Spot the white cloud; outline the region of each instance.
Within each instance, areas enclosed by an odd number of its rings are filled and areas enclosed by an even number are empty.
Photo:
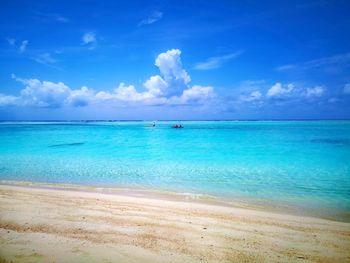
[[[166,91],[166,95],[170,96],[175,95],[180,95],[181,93],[187,86],[191,80],[191,79],[187,72],[183,69],[181,59],[181,51],[178,49],[173,49],[160,54],[156,59],[155,64],[159,69],[164,81],[168,84],[168,88]]]
[[[21,42],[17,44],[16,45],[17,40],[14,38],[6,38],[6,40],[10,46],[15,47],[13,48],[18,48],[19,53],[24,53],[26,50],[29,43],[29,41],[28,40],[24,40]]]
[[[7,106],[16,105],[17,99],[17,97],[13,96],[3,95],[5,94],[0,94],[0,107],[3,106]]]
[[[51,55],[50,53],[44,53],[42,54],[41,54],[34,58],[35,61],[42,64],[52,64],[57,62]]]
[[[271,99],[281,99],[285,100],[290,99],[308,99],[312,98],[321,97],[323,96],[326,90],[326,88],[322,86],[308,87],[296,87],[294,84],[290,83],[286,85],[283,85],[279,82],[275,84],[269,89],[268,90],[266,96]]]
[[[20,94],[21,102],[25,105],[41,107],[53,107],[51,108],[61,107],[64,103],[66,99],[70,96],[71,92],[70,88],[65,85],[65,84],[61,82],[55,83],[48,81],[41,81],[37,79],[30,79],[28,80],[24,80],[26,87],[22,90]]]
[[[10,46],[15,46],[16,42],[16,39],[14,38],[6,38],[6,40]]]
[[[276,70],[281,71],[295,70],[296,69],[301,70],[305,70],[314,69],[332,66],[331,67],[344,65],[350,63],[350,53],[342,53],[344,54],[339,54],[332,56],[319,58],[317,59],[307,61],[302,63],[294,64],[289,64],[280,66],[276,68]]]
[[[85,106],[91,102],[95,100],[95,92],[91,90],[86,87],[82,87],[79,89],[71,90],[68,86],[61,82],[56,83],[48,81],[41,81],[37,79],[25,79],[19,78],[12,74],[11,77],[15,80],[21,83],[25,86],[21,91],[19,96],[10,96],[12,102],[18,106],[29,106],[38,107],[53,108],[57,108],[61,107],[65,105],[80,106]]]
[[[66,98],[65,102],[70,105],[75,106],[79,106],[81,107],[86,106],[92,102],[96,101],[95,100],[95,95],[94,91],[85,86],[84,86],[79,89],[70,91],[70,95]]]
[[[278,70],[276,71],[286,71],[294,69],[298,66],[294,64],[287,64],[285,65],[280,66],[274,69]]]
[[[250,94],[246,95],[242,95],[240,96],[240,100],[244,102],[251,102],[258,101],[262,99],[262,93],[258,90],[254,90],[256,91],[252,91]]]
[[[285,87],[283,87],[281,83],[277,82],[279,83],[274,84],[268,91],[267,93],[267,97],[272,98],[278,98],[288,96],[293,91],[294,87],[294,85],[293,84],[289,84]]]
[[[350,62],[350,53],[343,53],[345,54],[340,54],[332,56],[320,58],[318,59],[308,61],[303,64],[303,68],[305,69],[312,68],[316,68],[324,66],[339,64],[347,63]]]
[[[124,83],[120,83],[117,89],[115,89],[115,96],[118,100],[125,101],[132,101],[130,102],[137,101],[141,101],[147,98],[148,97],[148,93],[147,92],[141,93],[137,92],[137,91],[133,85],[125,85]]]
[[[35,15],[35,18],[43,22],[55,22],[66,23],[70,22],[70,19],[61,14],[57,13],[51,13],[35,12],[34,17]]]
[[[345,84],[343,91],[344,94],[350,95],[350,83],[346,83],[348,84]]]
[[[89,49],[94,49],[96,47],[97,43],[96,34],[93,32],[89,32],[85,33],[82,37],[82,40],[84,45],[88,45],[89,47]]]
[[[180,79],[186,84],[192,80],[190,78],[186,71],[182,68],[182,64],[180,54],[181,56],[181,51],[178,49],[171,49],[173,50],[168,50],[167,52],[159,54],[157,58],[156,57],[155,65],[160,68],[159,69],[161,73],[167,81],[170,81],[174,79]]]
[[[18,97],[11,96],[15,105],[22,106],[49,107],[55,108],[67,105],[74,106],[85,106],[92,103],[103,103],[107,101],[116,105],[166,105],[203,104],[207,101],[215,97],[214,89],[210,86],[190,85],[191,79],[187,72],[183,69],[180,56],[181,51],[176,48],[160,54],[156,59],[155,64],[160,69],[160,75],[155,75],[151,77],[143,83],[144,91],[138,91],[135,86],[122,83],[113,91],[101,91],[97,92],[84,86],[79,89],[72,89],[61,82],[56,83],[48,81],[41,81],[37,79],[25,79],[19,78],[12,74],[12,78],[21,83],[25,86]],[[3,101],[10,101],[9,96],[3,95]]]
[[[183,103],[194,102],[202,101],[208,99],[212,98],[214,95],[214,91],[213,87],[209,86],[204,86],[194,85],[194,86],[188,89],[184,90],[180,98]]]
[[[25,40],[23,41],[22,41],[21,45],[19,47],[19,52],[22,53],[26,51],[26,48],[29,42],[27,41],[29,40]]]
[[[155,96],[159,96],[163,95],[169,86],[167,82],[161,77],[158,75],[154,75],[156,76],[151,76],[144,84],[145,88],[149,91],[149,93]]]
[[[31,58],[36,62],[40,64],[42,64],[55,69],[63,71],[61,70],[63,69],[55,65],[57,62],[57,60],[49,53],[43,53],[36,56]],[[58,54],[60,53],[56,52],[54,53]]]
[[[218,68],[222,66],[223,64],[224,63],[237,57],[244,53],[244,52],[245,51],[241,50],[236,51],[236,52],[228,54],[222,56],[218,56],[212,57],[203,62],[197,63],[194,67],[194,69],[201,70],[208,70]]]
[[[82,39],[83,39],[84,44],[87,44],[92,43],[96,41],[95,33],[93,32],[89,32],[84,34]]]
[[[321,86],[317,86],[312,88],[307,88],[306,91],[306,97],[319,97],[323,95],[325,91],[325,89]]]
[[[335,103],[339,101],[339,99],[340,98],[332,97],[328,99],[328,102],[331,103]]]
[[[69,20],[68,18],[63,16],[59,14],[54,14],[53,17],[56,21],[63,23],[67,23],[70,22],[70,18]]]
[[[153,24],[154,23],[161,19],[163,17],[163,13],[158,11],[154,11],[156,12],[153,12],[150,16],[143,20],[138,24],[138,26],[147,25]]]
[[[153,104],[180,104],[197,102],[201,102],[206,99],[209,99],[214,94],[213,87],[203,87],[196,85],[192,87],[189,84],[191,79],[187,72],[183,69],[181,61],[181,51],[177,49],[172,49],[158,55],[155,61],[155,65],[160,69],[160,75],[155,75],[146,80],[143,85],[146,90],[139,93],[133,85],[128,86],[122,83],[119,86],[113,93],[107,92],[101,92],[96,95],[100,98],[113,99],[132,102],[141,102],[148,105]]]
[[[132,104],[138,103],[138,105],[153,105],[164,104],[167,102],[167,98],[160,96],[154,95],[150,90],[143,92],[138,92],[133,85],[125,85],[124,83],[120,83],[119,85],[113,92],[103,91],[98,92],[95,97],[98,102],[107,101],[114,102],[117,104],[125,103],[129,104],[130,103],[134,103]]]
[[[25,84],[25,80],[21,78],[18,78],[13,72],[11,75],[11,78],[15,80],[15,81],[22,82],[20,83]]]

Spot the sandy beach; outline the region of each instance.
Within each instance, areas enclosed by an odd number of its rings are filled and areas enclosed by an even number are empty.
[[[12,185],[0,185],[0,262],[297,262],[350,262],[350,224],[317,218],[283,214],[244,208],[230,207],[186,200],[177,200],[144,195],[108,194],[97,191],[76,191],[69,189],[60,189]]]

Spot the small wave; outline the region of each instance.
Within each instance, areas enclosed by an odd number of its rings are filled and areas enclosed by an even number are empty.
[[[324,139],[315,139],[311,140],[311,142],[316,143],[326,144],[341,145],[350,145],[350,140],[346,139],[332,139],[326,138]]]
[[[57,148],[58,147],[65,147],[76,146],[80,146],[84,144],[84,142],[77,142],[73,143],[69,143],[59,144],[50,145],[49,147]]]

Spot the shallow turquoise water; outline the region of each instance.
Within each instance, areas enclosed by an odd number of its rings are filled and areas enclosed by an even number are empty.
[[[30,123],[0,123],[0,179],[85,184],[119,187],[141,187],[216,195],[226,197],[269,200],[291,204],[334,208],[350,211],[350,121],[280,121],[222,122],[182,122],[184,129],[171,129],[172,122],[159,122],[155,128],[150,127],[148,122]]]

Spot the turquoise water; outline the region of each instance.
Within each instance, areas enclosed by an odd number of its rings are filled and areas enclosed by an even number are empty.
[[[315,207],[327,207],[350,211],[350,121],[279,121],[207,122],[181,122],[185,129],[171,129],[172,122],[158,122],[155,128],[149,126],[150,122],[28,123],[0,123],[0,180],[12,180],[69,183],[121,187],[137,187],[214,195],[229,198],[240,198],[276,201],[296,205],[300,204]]]

